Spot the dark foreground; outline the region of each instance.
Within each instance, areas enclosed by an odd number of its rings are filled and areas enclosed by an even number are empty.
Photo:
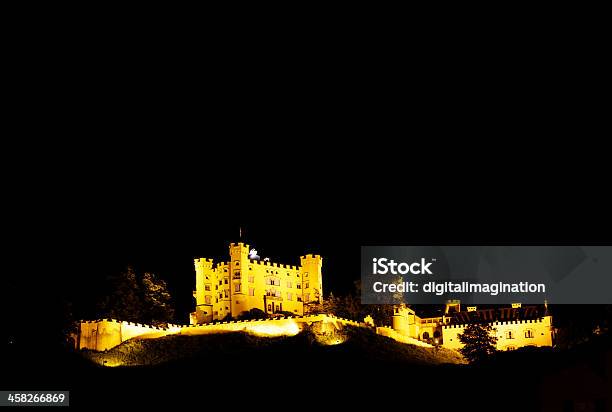
[[[319,344],[311,335],[303,333],[292,338],[262,339],[239,334],[213,337],[181,337],[150,345],[144,357],[141,346],[123,349],[124,361],[155,364],[135,367],[104,367],[96,364],[101,359],[63,350],[42,350],[34,345],[25,346],[11,345],[3,354],[1,374],[3,390],[71,390],[71,407],[82,409],[138,407],[158,407],[234,410],[238,408],[252,408],[256,405],[275,410],[313,410],[337,408],[390,408],[439,410],[448,407],[475,410],[577,410],[610,411],[612,356],[610,341],[606,339],[572,351],[556,352],[551,349],[529,349],[500,354],[488,364],[479,366],[456,364],[447,356],[430,355],[372,334],[353,334],[342,344],[328,346]]]

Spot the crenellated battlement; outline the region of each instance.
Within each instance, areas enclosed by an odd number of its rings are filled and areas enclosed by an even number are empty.
[[[272,336],[295,335],[307,325],[317,322],[329,323],[365,327],[365,324],[327,314],[315,314],[317,315],[294,316],[285,316],[274,319],[263,319],[219,321],[198,325],[191,325],[169,324],[165,328],[156,326],[112,319],[84,320],[80,322],[78,341],[78,348],[104,351],[116,346],[127,340],[134,338],[143,339],[152,339],[174,334],[193,335],[243,331],[261,336]]]
[[[194,258],[194,262],[196,266],[196,267],[211,268],[213,267],[214,261],[212,258],[196,258],[195,260]]]
[[[488,322],[489,325],[494,326],[514,325],[523,324],[532,324],[543,323],[546,319],[542,317],[543,318],[529,319],[521,320],[499,321]],[[463,324],[454,324],[442,325],[443,330],[444,329],[466,328],[469,324],[465,323]]]
[[[250,245],[242,242],[238,242],[236,243],[232,242],[231,244],[230,242],[230,248],[240,247],[243,248],[250,249]]]
[[[280,269],[297,271],[300,267],[296,265],[292,265],[272,262],[268,261],[261,261],[250,259],[249,260],[249,264],[261,266],[272,267]]]
[[[307,254],[303,256],[300,256],[301,259],[318,259],[322,257],[320,255],[312,254]]]

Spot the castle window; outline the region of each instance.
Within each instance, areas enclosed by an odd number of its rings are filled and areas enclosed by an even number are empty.
[[[422,339],[425,340],[429,339],[429,334],[428,332],[424,332],[422,336]]]
[[[279,279],[275,279],[274,281],[274,285],[276,286],[280,286],[280,281]]]
[[[287,281],[287,288],[292,288],[292,283],[291,281]]]
[[[534,338],[534,334],[532,330],[531,329],[527,329],[525,332],[525,338]]]
[[[222,280],[219,280],[219,285],[222,285]]]
[[[296,284],[296,288],[299,289],[301,289],[301,284],[297,283],[299,284]]]
[[[290,292],[288,293],[287,294],[287,299],[290,301],[292,301],[292,293]]]
[[[298,295],[297,300],[298,302],[302,302],[302,298],[299,296]]]
[[[254,283],[254,276],[250,275],[252,276],[249,276],[249,283]]]
[[[273,305],[269,304],[267,306],[269,312],[272,311],[272,306]]]
[[[211,302],[211,296],[205,296],[205,302],[206,304],[210,304]]]
[[[228,284],[228,280],[226,277],[224,280],[224,284],[228,285],[226,284]]]
[[[235,292],[240,292],[241,290],[241,283],[240,285],[239,283],[235,285]]]
[[[275,292],[275,296],[277,297],[281,297],[281,292],[280,290],[276,290]]]
[[[211,290],[211,286],[208,284],[206,284],[205,287],[205,291],[209,291]]]
[[[253,288],[249,288],[249,296],[254,296],[255,294],[255,289]]]
[[[305,283],[305,289],[308,289],[309,287],[309,283]]]
[[[514,339],[514,336],[512,331],[507,331],[506,334],[506,339]]]
[[[240,264],[239,260],[238,262],[237,260],[235,263],[236,266],[239,266]]]
[[[228,298],[228,292],[226,289],[224,292],[224,297],[227,298]]]
[[[304,299],[307,303],[309,300],[309,294],[305,294],[304,297]]]
[[[308,272],[305,272],[304,275],[304,277],[308,277]]]

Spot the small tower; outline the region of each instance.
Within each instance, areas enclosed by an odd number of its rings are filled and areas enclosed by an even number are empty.
[[[230,304],[231,312],[231,316],[235,317],[239,315],[243,312],[249,310],[247,299],[248,293],[247,285],[249,254],[249,244],[240,243],[230,243],[229,250],[230,261],[228,267],[230,275],[230,296],[231,300]]]
[[[311,303],[321,303],[323,299],[322,274],[322,257],[319,255],[310,254],[300,257],[301,264],[303,300],[304,304]]]
[[[392,320],[393,324],[392,326],[395,331],[405,336],[409,336],[409,311],[405,304],[401,304],[399,305],[395,305],[393,309],[394,311]]]
[[[195,313],[191,315],[192,322],[199,324],[210,322],[213,320],[213,297],[210,291],[214,282],[216,281],[213,265],[213,260],[204,258],[194,259],[194,263],[196,274],[196,289],[194,295],[196,302],[196,309]],[[208,292],[206,290],[208,285]]]

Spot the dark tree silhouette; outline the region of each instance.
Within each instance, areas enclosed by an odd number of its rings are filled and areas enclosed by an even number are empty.
[[[158,278],[155,274],[147,272],[140,277],[130,265],[125,271],[107,278],[108,291],[98,304],[98,313],[100,317],[127,321],[148,323],[155,325],[162,325],[173,320],[174,310],[171,304],[171,297],[165,281]]]
[[[458,335],[459,340],[465,345],[459,350],[466,359],[471,362],[480,362],[486,359],[496,351],[496,347],[497,337],[494,335],[495,329],[488,324],[472,323],[465,328],[463,333]]]

